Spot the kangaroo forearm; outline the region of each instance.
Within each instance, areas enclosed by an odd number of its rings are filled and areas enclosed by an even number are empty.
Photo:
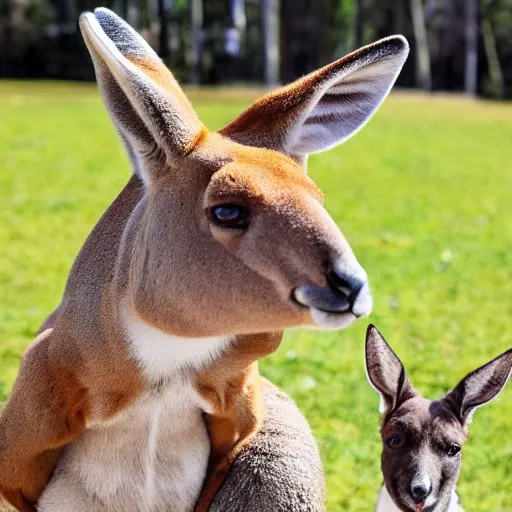
[[[60,450],[52,450],[26,460],[17,459],[15,454],[8,454],[5,459],[0,460],[0,474],[2,474],[2,479],[0,483],[0,494],[11,504],[19,510],[35,510],[34,506],[38,500],[51,477],[60,454]]]
[[[79,385],[77,379],[56,367],[48,354],[53,331],[49,329],[37,337],[24,355],[20,371],[7,404],[0,418],[0,491],[8,501],[20,510],[36,503],[49,480],[56,465],[61,449],[79,436],[85,427],[85,420],[87,412],[87,393],[84,387]]]
[[[81,433],[84,427],[83,420],[75,414],[65,415],[61,411],[50,408],[39,409],[40,402],[35,395],[28,392],[22,385],[23,380],[16,384],[9,402],[0,420],[0,493],[19,510],[30,510],[25,507],[37,503],[56,466],[62,447],[69,443]],[[32,415],[38,412],[39,416],[35,419]]]

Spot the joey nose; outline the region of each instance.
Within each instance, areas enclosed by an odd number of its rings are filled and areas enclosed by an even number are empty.
[[[411,492],[412,496],[416,503],[421,503],[427,498],[431,491],[431,486],[430,482],[425,481],[420,483],[412,483],[411,488]]]

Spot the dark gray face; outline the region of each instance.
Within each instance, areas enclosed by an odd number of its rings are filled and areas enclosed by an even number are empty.
[[[382,467],[386,486],[394,502],[403,512],[446,512],[459,475],[461,464],[461,448],[466,439],[462,424],[441,401],[430,402],[419,395],[406,401],[392,413],[385,416],[381,432],[383,444]]]
[[[456,386],[440,400],[432,402],[421,397],[411,384],[400,360],[375,327],[371,325],[367,329],[366,346],[366,369],[369,382],[381,397],[381,410],[384,414],[381,432],[383,442],[382,469],[387,489],[398,508],[405,512],[446,512],[460,472],[461,460],[460,449],[466,439],[466,431],[474,410],[494,399],[506,384],[512,370],[512,348],[465,376]]]

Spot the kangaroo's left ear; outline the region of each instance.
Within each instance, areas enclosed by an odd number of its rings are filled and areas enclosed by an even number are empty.
[[[363,127],[387,96],[400,72],[409,52],[409,47],[405,37],[397,35],[386,38],[356,51],[288,85],[274,91],[257,101],[238,117],[219,132],[243,144],[282,151],[305,165],[307,154],[320,152],[343,142]]]
[[[98,8],[93,13],[87,12],[80,16],[80,27],[86,44],[92,57],[100,90],[110,116],[124,143],[136,171],[149,186],[158,174],[167,170],[167,166],[162,165],[163,157],[171,159],[187,156],[205,137],[207,131],[198,118],[192,106],[171,73],[143,38],[129,25],[108,9]]]
[[[510,376],[512,368],[512,349],[509,350],[469,374],[450,392],[443,398],[443,402],[449,407],[465,427],[470,423],[474,412],[477,408],[493,400],[501,391],[505,386]]]

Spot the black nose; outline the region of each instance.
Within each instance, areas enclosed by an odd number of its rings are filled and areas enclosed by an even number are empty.
[[[364,284],[364,282],[354,275],[348,275],[340,271],[330,270],[327,274],[327,282],[329,286],[336,294],[345,296],[348,300],[351,307],[352,307],[360,291]]]
[[[418,484],[413,486],[412,486],[411,490],[412,496],[416,503],[420,503],[424,501],[430,493],[431,489],[431,485],[422,484]]]

